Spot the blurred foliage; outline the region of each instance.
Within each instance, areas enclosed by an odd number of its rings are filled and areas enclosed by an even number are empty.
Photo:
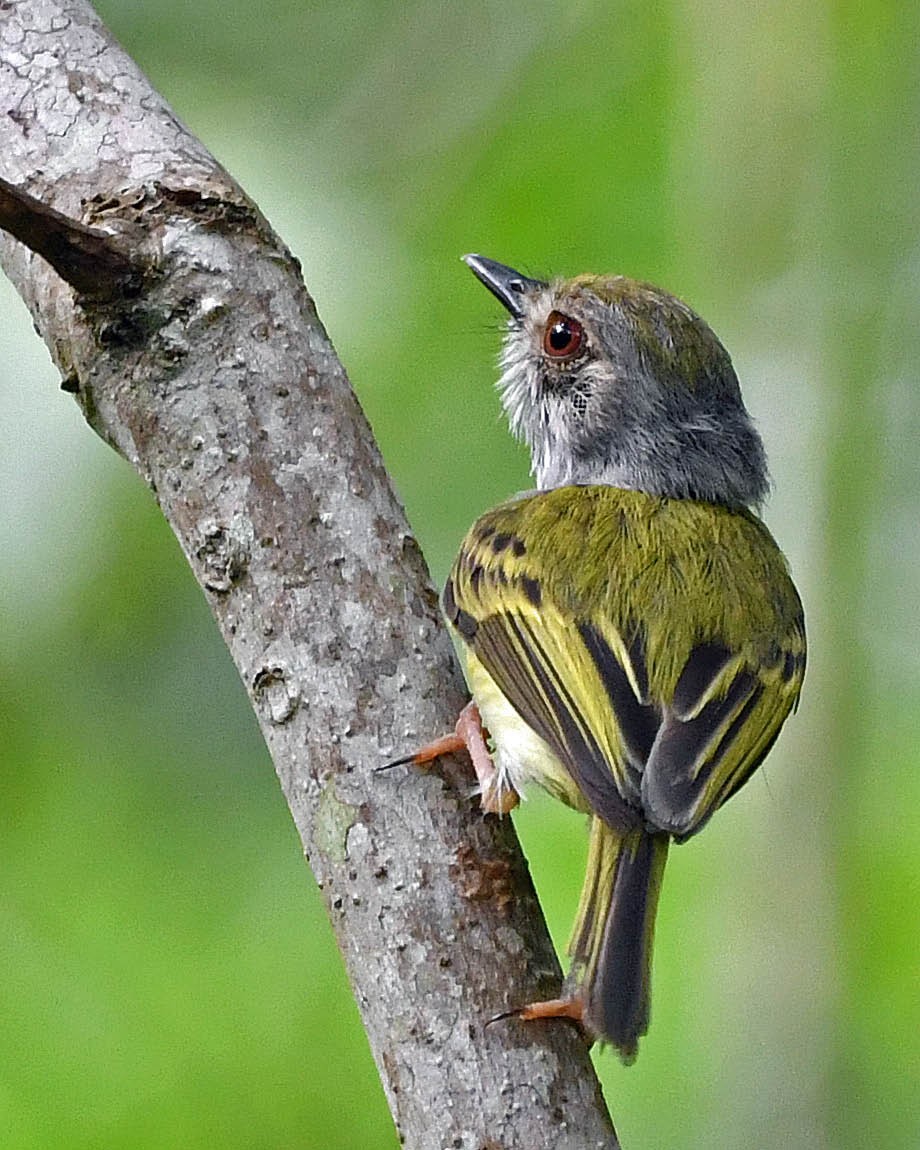
[[[672,854],[659,917],[653,1028],[633,1069],[602,1053],[596,1058],[624,1147],[912,1148],[920,1144],[920,676],[918,594],[920,198],[920,8],[910,3],[642,2],[270,3],[104,0],[99,11],[182,116],[253,195],[293,249],[371,420],[433,570],[440,578],[465,527],[483,508],[527,484],[526,461],[501,424],[491,383],[502,315],[457,259],[471,249],[539,273],[614,269],[662,283],[694,303],[728,344],[771,453],[776,489],[767,517],[790,557],[806,601],[813,653],[802,707],[765,769],[697,841]],[[5,1147],[393,1147],[395,1138],[328,926],[242,690],[180,554],[141,483],[82,425],[10,288],[2,284],[0,498],[0,746],[0,1142]],[[567,812],[537,796],[516,816],[557,941],[564,946],[581,876],[584,828]]]

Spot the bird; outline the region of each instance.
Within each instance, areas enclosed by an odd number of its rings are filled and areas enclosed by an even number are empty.
[[[441,603],[472,697],[452,733],[395,762],[424,763],[466,747],[476,770],[483,811],[507,815],[532,782],[589,818],[586,875],[570,943],[571,966],[560,997],[507,1010],[523,1019],[569,1017],[631,1064],[649,1024],[652,944],[658,899],[670,845],[692,838],[760,766],[799,699],[807,661],[803,607],[781,549],[757,514],[770,486],[763,442],[746,409],[730,357],[710,327],[685,302],[660,288],[617,274],[538,280],[477,254],[462,259],[508,312],[497,387],[512,433],[529,448],[534,488],[483,514],[467,532],[444,586]]]

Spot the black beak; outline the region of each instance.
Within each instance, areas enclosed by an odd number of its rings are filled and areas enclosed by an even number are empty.
[[[515,270],[497,262],[475,254],[463,255],[463,260],[478,278],[508,310],[515,319],[523,318],[523,298],[548,286],[545,282],[528,278]]]

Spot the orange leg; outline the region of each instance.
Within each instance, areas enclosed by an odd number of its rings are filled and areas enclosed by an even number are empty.
[[[489,1019],[489,1024],[502,1020],[515,1017],[525,1021],[559,1018],[569,1019],[577,1023],[589,1037],[591,1033],[584,1020],[584,1002],[577,997],[561,998],[531,1003],[521,1007],[503,1012]]]
[[[511,811],[519,802],[519,797],[515,789],[500,787],[498,774],[486,742],[486,733],[482,725],[480,713],[474,702],[470,702],[461,712],[456,725],[454,734],[445,736],[428,743],[415,753],[387,764],[379,770],[410,763],[419,767],[441,756],[466,749],[470,756],[481,789],[481,805],[484,812],[505,814]]]
[[[515,1012],[518,1017],[526,1021],[551,1018],[566,1018],[574,1020],[580,1024],[584,1024],[584,1005],[581,999],[577,997],[571,998],[561,998],[531,1003]]]

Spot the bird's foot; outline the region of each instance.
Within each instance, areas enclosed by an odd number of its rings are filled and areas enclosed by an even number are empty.
[[[560,998],[530,1003],[524,1006],[503,1012],[489,1019],[489,1024],[508,1018],[518,1018],[524,1021],[559,1018],[567,1019],[575,1022],[586,1035],[589,1033],[585,1020],[584,1003],[580,997],[575,996],[567,998]]]
[[[505,785],[495,765],[486,741],[487,733],[483,727],[478,707],[471,701],[460,713],[454,733],[435,740],[427,744],[414,753],[395,760],[377,769],[382,770],[401,765],[409,764],[423,766],[444,755],[467,750],[479,782],[482,808],[485,813],[508,814],[519,802],[519,795],[514,789]]]

